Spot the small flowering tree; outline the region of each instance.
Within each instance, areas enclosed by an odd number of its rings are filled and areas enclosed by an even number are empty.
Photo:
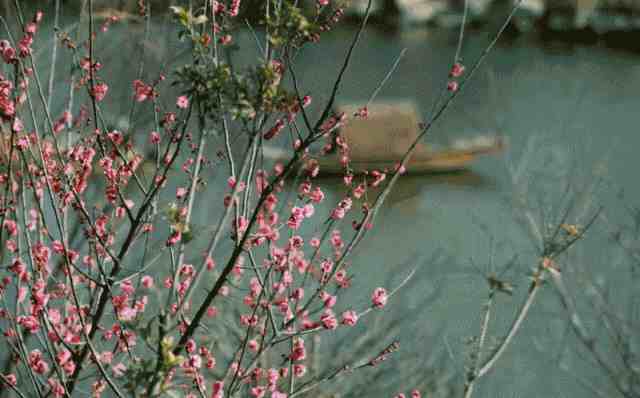
[[[489,52],[516,9],[476,62],[466,71],[456,54],[437,109],[400,163],[392,170],[371,170],[363,176],[351,173],[348,143],[335,132],[353,117],[367,118],[366,106],[353,115],[335,114],[334,106],[343,78],[368,19],[368,9],[331,88],[331,95],[315,114],[309,111],[313,101],[296,77],[295,57],[307,46],[313,45],[344,16],[341,1],[319,1],[305,11],[297,1],[271,0],[260,5],[264,32],[256,65],[240,70],[224,59],[227,49],[233,45],[242,5],[240,0],[191,2],[191,7],[174,6],[170,9],[191,60],[169,74],[141,75],[133,83],[129,119],[134,111],[152,114],[153,122],[143,130],[117,130],[105,118],[110,83],[101,77],[104,62],[94,48],[117,17],[95,26],[92,0],[87,0],[87,36],[58,33],[56,43],[74,59],[69,89],[72,94],[64,112],[53,114],[51,84],[47,93],[32,49],[44,13],[25,20],[17,0],[15,4],[21,35],[0,41],[0,51],[6,71],[0,78],[0,115],[2,119],[0,249],[2,254],[0,319],[7,362],[0,375],[1,388],[21,397],[48,397],[97,396],[274,397],[316,396],[324,384],[355,371],[377,367],[399,348],[399,342],[384,340],[363,357],[351,357],[348,364],[325,364],[311,375],[308,371],[310,338],[328,331],[357,326],[362,317],[384,308],[413,273],[397,286],[375,287],[359,294],[370,302],[363,307],[341,300],[358,268],[352,251],[374,227],[376,213],[402,173],[415,145],[441,117]],[[338,150],[344,169],[344,196],[328,205],[318,177],[319,157]],[[270,165],[260,154],[267,140],[288,146],[289,159]],[[214,208],[209,230],[197,230],[194,218],[198,207]],[[226,182],[223,195],[205,195],[208,180]],[[140,0],[140,15],[149,21],[152,2]],[[540,266],[540,274],[553,268],[550,263]],[[418,389],[401,396],[421,397]],[[180,89],[176,96],[169,83]]]

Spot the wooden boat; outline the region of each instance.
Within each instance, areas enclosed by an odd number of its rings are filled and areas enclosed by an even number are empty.
[[[450,148],[436,151],[418,152],[411,157],[406,168],[408,174],[429,174],[450,173],[467,170],[476,159],[481,156],[499,153],[504,147],[504,141],[500,138],[496,138],[495,143],[489,146],[474,146],[467,149],[462,149]],[[354,173],[361,174],[366,171],[379,170],[393,170],[401,159],[380,160],[374,160],[352,159],[350,166]],[[335,156],[319,158],[320,173],[324,175],[336,175],[344,173],[344,169]]]
[[[400,102],[374,103],[368,105],[369,116],[365,119],[352,119],[338,132],[350,146],[350,167],[356,174],[374,170],[393,170],[419,134],[419,123],[416,106],[411,102]],[[473,138],[456,140],[450,147],[436,149],[419,142],[406,167],[407,173],[414,174],[443,173],[460,171],[469,167],[478,157],[498,153],[504,149],[505,143],[501,137],[482,135]],[[337,153],[318,158],[321,175],[344,174],[344,167],[340,164]],[[359,106],[350,105],[336,108],[338,113],[344,112],[350,116],[357,112]]]
[[[356,174],[374,171],[393,171],[419,134],[419,123],[415,104],[403,101],[399,102],[373,103],[368,106],[369,116],[365,119],[351,118],[337,133],[347,142],[350,149],[350,169]],[[455,140],[450,146],[443,148],[430,147],[419,142],[406,167],[406,172],[413,175],[450,173],[464,171],[479,157],[501,152],[506,146],[503,137],[487,135],[480,135],[472,138]],[[345,170],[339,159],[340,154],[334,153],[315,158],[318,162],[321,175],[343,175]],[[268,159],[285,163],[289,160],[291,154],[286,150],[271,146],[264,146],[263,155]],[[337,107],[336,113],[344,113],[350,116],[357,112],[360,107],[353,105]]]

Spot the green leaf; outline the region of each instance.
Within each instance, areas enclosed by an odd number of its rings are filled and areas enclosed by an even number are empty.
[[[192,20],[193,25],[199,25],[207,22],[208,20],[207,16],[203,14],[199,16],[192,19]]]
[[[188,11],[182,7],[176,6],[171,6],[170,8],[174,14],[174,15],[183,26],[188,27],[189,27],[192,17],[189,11]]]

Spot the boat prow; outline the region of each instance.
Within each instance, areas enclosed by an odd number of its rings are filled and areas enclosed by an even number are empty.
[[[452,173],[467,170],[480,157],[499,153],[506,147],[502,137],[496,137],[492,145],[473,145],[465,149],[456,148],[419,152],[414,154],[409,160],[406,166],[406,173],[411,175]],[[398,158],[385,160],[381,159],[371,160],[355,159],[350,162],[349,167],[354,174],[360,174],[374,170],[394,170],[402,159]],[[335,156],[319,157],[320,174],[325,175],[337,175],[345,173],[345,169]]]

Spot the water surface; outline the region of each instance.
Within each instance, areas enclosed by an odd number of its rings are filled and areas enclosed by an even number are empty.
[[[416,386],[446,395],[446,383],[460,387],[468,348],[465,340],[478,333],[481,306],[487,295],[486,283],[470,265],[470,259],[485,269],[492,253],[497,267],[519,253],[519,261],[508,277],[516,282],[515,296],[500,296],[497,302],[497,318],[491,327],[494,344],[503,333],[527,291],[527,274],[536,263],[538,253],[527,232],[516,221],[523,210],[513,206],[514,190],[532,204],[544,207],[547,215],[560,214],[559,199],[568,184],[615,217],[622,203],[633,203],[640,195],[640,186],[634,183],[639,163],[636,152],[640,145],[637,120],[640,68],[637,56],[596,47],[552,47],[517,39],[497,46],[474,80],[427,137],[427,143],[445,144],[455,139],[488,133],[506,136],[510,145],[505,155],[483,158],[473,165],[472,174],[434,177],[409,176],[401,179],[376,222],[376,229],[353,254],[351,267],[356,288],[349,295],[356,304],[366,307],[372,287],[384,286],[392,290],[414,267],[418,269],[413,280],[394,299],[387,312],[369,316],[352,332],[321,340],[326,353],[339,359],[341,344],[350,344],[350,336],[367,330],[379,336],[369,342],[377,349],[399,338],[402,350],[377,373],[364,373],[352,377],[349,396],[386,396]],[[523,328],[490,377],[480,383],[476,397],[571,397],[589,394],[571,374],[593,379],[606,392],[606,380],[569,348],[578,345],[567,342],[567,323],[552,288],[545,288]],[[369,97],[403,48],[408,50],[395,75],[379,95],[379,100],[413,100],[428,119],[455,51],[456,32],[421,30],[394,31],[372,28],[365,31],[339,94],[340,103],[361,102]],[[316,105],[326,99],[355,29],[347,27],[328,33],[317,46],[301,51],[295,63],[303,92],[313,94]],[[140,26],[115,26],[100,41],[99,53],[105,65],[103,76],[116,79],[108,101],[127,111],[132,82],[131,65],[140,53],[132,39],[142,34]],[[171,38],[172,28],[154,23],[154,33],[146,44],[150,74],[164,66],[160,60],[177,55],[177,43]],[[604,262],[608,248],[603,240],[593,239],[576,248],[575,262],[598,273],[611,265]],[[490,40],[490,31],[468,32],[462,53],[464,62],[470,64]],[[208,198],[219,198],[220,190],[213,181],[197,206],[203,211],[195,216],[199,220],[215,220],[217,208],[207,207]],[[324,180],[329,204],[339,200],[345,190],[337,180]],[[525,158],[526,184],[515,185],[509,170],[515,170]],[[236,63],[251,62],[258,57],[258,49],[237,54]],[[590,212],[575,213],[575,222],[584,225]],[[251,49],[251,38],[247,31],[239,42]],[[59,71],[65,72],[65,56],[60,56]],[[371,387],[373,374],[383,387]],[[561,370],[560,363],[569,364],[570,373]],[[397,379],[409,379],[399,386]],[[635,294],[628,289],[620,295]]]

